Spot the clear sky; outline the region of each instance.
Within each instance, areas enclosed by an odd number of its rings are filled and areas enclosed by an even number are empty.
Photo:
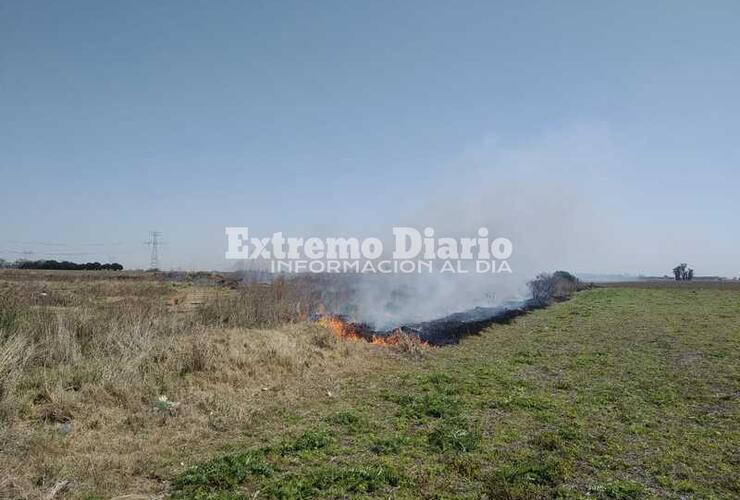
[[[224,225],[248,226],[260,232],[387,227],[413,214],[424,224],[435,224],[439,214],[457,214],[469,200],[487,196],[507,201],[495,206],[501,217],[542,200],[536,193],[556,191],[581,202],[590,221],[548,213],[547,227],[567,226],[578,236],[563,243],[561,251],[574,257],[558,261],[584,272],[669,273],[673,264],[687,260],[702,274],[740,275],[740,3],[735,1],[565,2],[318,1],[314,2],[63,1],[0,0],[0,256],[11,260],[23,255],[76,260],[117,260],[128,266],[147,266],[146,232],[156,228],[164,233],[163,265],[167,268],[224,267]]]

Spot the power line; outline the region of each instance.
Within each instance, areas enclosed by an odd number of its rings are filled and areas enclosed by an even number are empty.
[[[35,255],[42,256],[58,256],[62,257],[67,256],[82,256],[97,255],[90,252],[41,252],[29,250],[17,251],[19,250],[0,250],[0,254],[9,254],[29,256]]]
[[[91,242],[81,243],[68,243],[56,242],[34,241],[4,240],[0,240],[0,242],[13,245],[34,246],[57,247],[93,247],[116,246],[124,245],[124,242],[120,242],[96,243]]]

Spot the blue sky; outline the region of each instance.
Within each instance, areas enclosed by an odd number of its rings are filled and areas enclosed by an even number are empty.
[[[155,228],[165,233],[164,266],[174,268],[223,267],[224,225],[248,226],[259,232],[385,228],[413,213],[422,223],[435,225],[440,214],[456,214],[466,200],[486,195],[485,182],[494,182],[522,204],[533,202],[532,186],[555,185],[588,202],[585,209],[604,221],[598,229],[578,217],[569,220],[579,245],[563,241],[561,261],[542,260],[541,266],[564,264],[589,272],[667,273],[673,262],[688,260],[702,274],[740,275],[737,257],[740,246],[740,140],[740,5],[736,2],[226,2],[47,2],[2,0],[0,12],[0,257],[15,259],[25,250],[44,257],[78,254],[73,260],[115,259],[127,266],[147,266],[146,232]],[[423,218],[428,204],[445,206]],[[562,225],[555,212],[547,227]]]

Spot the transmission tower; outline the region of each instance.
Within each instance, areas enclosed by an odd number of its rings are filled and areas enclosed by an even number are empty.
[[[151,252],[150,269],[159,269],[159,246],[163,244],[161,237],[162,233],[158,231],[149,231],[149,240],[145,244],[151,247]]]

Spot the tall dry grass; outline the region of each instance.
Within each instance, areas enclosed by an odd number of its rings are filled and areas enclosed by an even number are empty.
[[[192,369],[194,362],[178,348],[181,337],[192,335],[196,328],[191,321],[168,314],[163,305],[134,305],[124,304],[114,308],[75,308],[60,312],[43,308],[20,307],[2,316],[4,325],[0,329],[0,358],[2,362],[4,379],[12,381],[14,390],[7,389],[5,382],[0,400],[0,407],[6,417],[33,418],[28,408],[39,408],[38,402],[46,399],[50,379],[64,391],[69,388],[76,390],[86,383],[98,384],[112,394],[127,400],[143,397],[152,393],[157,385],[169,374],[181,374]],[[71,411],[62,410],[44,411],[47,416],[62,415],[66,418],[72,418]],[[36,403],[31,405],[25,404],[30,400]]]
[[[131,493],[160,493],[167,489],[160,470],[176,469],[183,457],[207,454],[233,440],[279,401],[331,393],[342,374],[363,372],[385,361],[378,348],[365,343],[340,341],[327,329],[303,320],[319,302],[314,291],[286,282],[250,286],[241,291],[196,290],[190,285],[174,285],[151,280],[131,281],[33,279],[26,283],[15,278],[0,283],[0,498],[41,498],[50,495],[77,497]],[[199,297],[196,309],[173,309],[168,299],[175,295]]]
[[[321,304],[321,290],[307,281],[292,282],[284,279],[278,279],[271,283],[253,283],[242,287],[236,291],[223,290],[219,293],[211,295],[198,309],[199,320],[210,325],[223,325],[245,327],[268,327],[305,320],[318,310]]]

